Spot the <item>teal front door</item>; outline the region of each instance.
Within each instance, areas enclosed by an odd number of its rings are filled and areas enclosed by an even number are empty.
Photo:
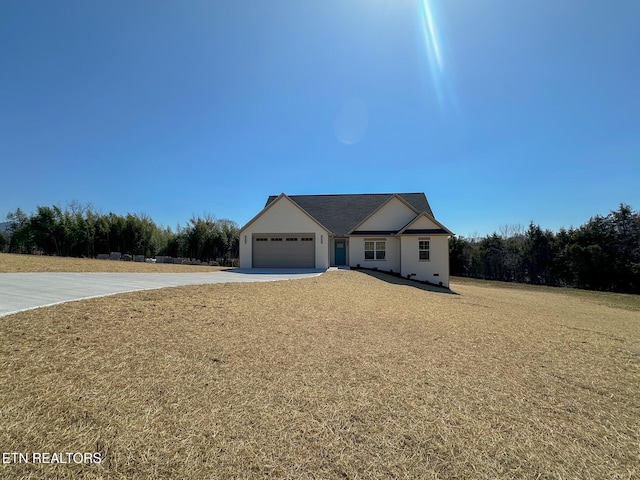
[[[335,240],[335,265],[346,265],[346,249],[345,240]]]

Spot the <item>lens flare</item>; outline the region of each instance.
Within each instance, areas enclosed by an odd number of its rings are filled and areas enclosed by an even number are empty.
[[[366,103],[362,100],[358,98],[354,98],[345,103],[338,114],[334,126],[335,133],[338,140],[347,145],[354,145],[363,139],[366,134],[368,123],[368,111]]]
[[[430,62],[441,74],[444,70],[444,66],[443,63],[439,36],[434,23],[433,14],[428,0],[423,0],[422,3],[425,31],[425,38],[427,45],[427,50],[430,58]]]
[[[451,107],[457,111],[457,103],[450,85],[447,80],[441,38],[437,28],[436,17],[432,0],[422,0],[419,2],[420,8],[422,31],[428,59],[431,81],[437,100],[439,107],[443,111]]]

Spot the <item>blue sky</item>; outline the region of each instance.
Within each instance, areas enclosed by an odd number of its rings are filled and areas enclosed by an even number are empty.
[[[550,229],[580,225],[596,214],[606,214],[622,202],[640,210],[640,5],[639,1],[551,0],[425,0],[126,1],[96,2],[62,0],[57,2],[0,0],[0,219],[18,207],[30,213],[39,205],[89,203],[105,213],[148,213],[156,222],[173,227],[205,213],[245,223],[260,210],[269,194],[425,192],[438,219],[459,235],[488,234],[503,225],[536,223]]]

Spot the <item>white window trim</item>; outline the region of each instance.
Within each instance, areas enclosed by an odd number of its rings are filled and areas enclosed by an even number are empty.
[[[375,238],[373,239],[364,239],[364,250],[363,248],[364,256],[364,261],[368,261],[381,262],[387,261],[387,249],[386,247],[387,239],[381,238]],[[366,251],[372,251],[374,255],[374,259],[366,259]],[[385,258],[381,259],[376,258],[378,251],[383,251]],[[366,249],[366,243],[373,243],[373,250]],[[382,244],[383,249],[379,250],[378,249],[379,244]]]
[[[430,248],[430,237],[419,237],[418,240],[418,261],[421,262],[429,262],[431,261]],[[429,242],[428,244],[428,248],[426,249],[421,249],[420,246],[420,242],[422,242],[425,241]],[[426,251],[428,255],[428,259],[421,259],[420,257],[420,253],[424,251]]]

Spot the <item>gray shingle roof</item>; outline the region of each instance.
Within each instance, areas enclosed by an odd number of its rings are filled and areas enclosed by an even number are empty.
[[[288,196],[310,215],[327,228],[337,237],[344,236],[390,198],[394,194],[338,194],[336,195],[292,195]],[[400,193],[399,196],[414,208],[418,212],[426,212],[433,217],[433,214],[426,197],[424,193]],[[265,207],[275,200],[278,196],[270,196],[267,201]]]

